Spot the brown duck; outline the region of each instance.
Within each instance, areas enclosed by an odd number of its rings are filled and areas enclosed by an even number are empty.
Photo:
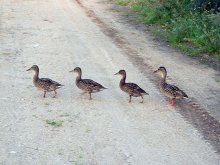
[[[121,75],[122,77],[119,84],[120,89],[129,95],[130,99],[129,97],[129,102],[131,102],[131,98],[134,97],[141,97],[142,99],[142,101],[139,103],[143,103],[143,97],[145,95],[150,95],[146,92],[136,84],[132,83],[128,83],[124,82],[126,81],[126,71],[124,70],[120,70],[119,72],[114,75]]]
[[[32,70],[35,71],[35,74],[33,78],[33,82],[34,86],[38,88],[40,90],[44,91],[44,93],[43,97],[45,98],[46,94],[46,92],[50,92],[54,91],[55,95],[53,96],[55,97],[57,93],[56,90],[57,89],[62,87],[64,85],[59,84],[59,83],[48,78],[39,78],[39,67],[37,65],[33,65],[32,67],[27,70],[28,71]]]
[[[100,92],[101,91],[105,89],[108,89],[104,87],[100,84],[90,79],[82,79],[81,76],[82,78],[82,73],[81,68],[77,67],[75,69],[70,71],[70,72],[74,72],[77,73],[76,81],[75,82],[77,87],[82,90],[85,92],[83,93],[87,93],[89,94],[89,98],[90,100],[92,99],[91,94],[92,93]]]
[[[173,107],[176,99],[180,99],[185,97],[188,98],[187,94],[177,87],[173,85],[166,83],[166,80],[167,72],[165,67],[160,67],[155,71],[154,72],[154,73],[158,73],[160,77],[160,88],[163,94],[169,98],[170,100],[171,107],[172,105]]]

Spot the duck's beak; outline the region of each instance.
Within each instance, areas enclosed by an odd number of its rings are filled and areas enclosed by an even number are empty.
[[[157,73],[158,70],[156,70],[152,73]]]
[[[72,71],[68,71],[70,72],[74,72],[74,70],[70,70]]]
[[[118,72],[113,75],[118,75],[119,73]]]
[[[33,68],[30,68],[25,71],[29,71]]]

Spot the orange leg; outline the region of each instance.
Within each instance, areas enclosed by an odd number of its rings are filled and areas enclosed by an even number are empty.
[[[175,99],[170,99],[170,102],[171,106],[174,106],[175,102]]]

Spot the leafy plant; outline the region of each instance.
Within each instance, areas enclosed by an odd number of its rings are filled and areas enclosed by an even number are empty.
[[[219,59],[220,49],[220,14],[213,13],[213,10],[207,11],[201,11],[195,10],[195,2],[191,0],[120,0],[120,3],[127,2],[123,5],[129,4],[132,10],[139,13],[143,21],[146,25],[150,25],[155,24],[160,26],[162,30],[155,32],[164,38],[173,45],[192,55],[198,55],[202,53],[206,53],[212,55],[216,55]]]

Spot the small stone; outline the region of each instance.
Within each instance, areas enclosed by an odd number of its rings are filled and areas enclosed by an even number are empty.
[[[16,154],[16,151],[11,151],[10,154]]]

